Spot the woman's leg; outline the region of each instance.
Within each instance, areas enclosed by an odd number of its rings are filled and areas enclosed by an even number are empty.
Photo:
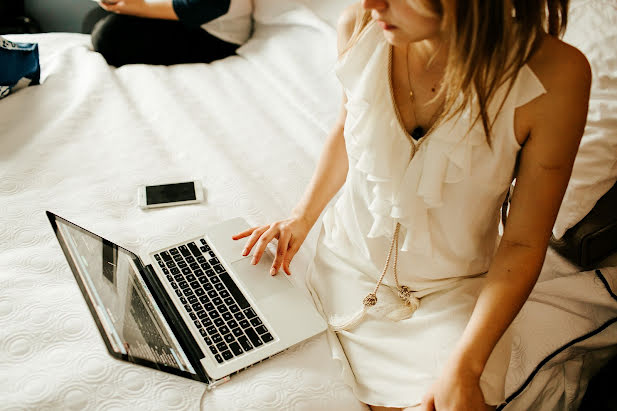
[[[92,33],[92,43],[95,51],[101,53],[109,64],[117,67],[127,64],[148,64],[165,65],[202,62],[206,63],[229,56],[234,54],[238,46],[219,39],[211,35],[199,27],[190,27],[176,21],[149,19],[123,15],[110,14],[96,23]]]
[[[91,10],[86,15],[82,21],[82,25],[81,29],[83,34],[91,34],[96,23],[110,14],[110,13],[100,7],[97,6]]]

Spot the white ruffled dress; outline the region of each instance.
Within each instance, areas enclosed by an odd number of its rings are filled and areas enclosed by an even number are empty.
[[[514,111],[546,91],[528,65],[522,68],[495,121],[490,148],[479,121],[470,129],[472,114],[468,111],[439,125],[419,143],[410,139],[397,116],[389,80],[391,47],[376,24],[370,24],[354,46],[337,64],[337,73],[348,99],[344,134],[349,161],[349,172],[340,196],[326,211],[313,263],[309,269],[307,282],[318,308],[326,318],[351,316],[361,308],[363,298],[374,289],[387,257],[396,225],[400,223],[401,246],[398,257],[398,281],[414,291],[421,304],[410,318],[392,322],[377,310],[371,310],[359,325],[347,331],[328,332],[333,358],[341,362],[345,379],[360,400],[371,405],[402,407],[417,405],[432,383],[436,380],[468,321],[497,247],[500,209],[512,181],[520,147],[514,135]],[[504,400],[505,376],[510,357],[510,339],[507,331],[491,355],[481,379],[481,389],[488,404],[496,405]],[[390,270],[377,294],[378,302],[374,308],[402,305]],[[507,91],[506,85],[498,91],[489,113],[493,119]]]

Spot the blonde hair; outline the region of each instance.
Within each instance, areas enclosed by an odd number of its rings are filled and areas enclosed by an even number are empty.
[[[509,80],[508,94],[521,68],[527,63],[542,41],[541,32],[545,31],[551,36],[561,36],[565,32],[569,0],[414,0],[407,0],[418,12],[432,14],[441,18],[441,29],[449,48],[446,68],[439,95],[445,95],[443,112],[438,121],[453,117],[476,103],[478,111],[472,125],[481,120],[489,145],[493,119],[489,119],[488,108],[499,87]],[[344,52],[351,49],[371,20],[370,12],[364,11],[357,17],[354,31]],[[459,96],[464,97],[459,101]]]

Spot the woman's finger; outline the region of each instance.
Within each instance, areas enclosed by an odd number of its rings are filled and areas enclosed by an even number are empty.
[[[240,233],[236,234],[233,236],[232,237],[233,240],[238,240],[246,237],[252,234],[258,227],[252,227]]]
[[[287,275],[291,275],[290,266],[291,261],[300,248],[301,242],[296,239],[292,239],[289,244],[288,249],[285,255],[285,258],[283,262],[283,269]]]
[[[275,275],[278,271],[282,264],[285,260],[286,254],[288,250],[289,241],[291,237],[291,232],[287,231],[280,233],[278,243],[276,256],[273,263],[271,271],[271,275]]]
[[[279,230],[273,226],[266,231],[262,234],[256,244],[252,259],[251,264],[255,265],[258,264],[267,246],[273,239],[279,235]]]
[[[243,256],[244,256],[248,255],[251,251],[253,247],[260,237],[269,227],[270,226],[265,226],[261,227],[257,227],[252,233],[243,250]]]

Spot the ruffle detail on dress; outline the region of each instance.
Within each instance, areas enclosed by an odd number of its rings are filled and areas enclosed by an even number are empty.
[[[433,251],[430,224],[430,210],[444,205],[444,191],[446,184],[455,184],[460,182],[471,175],[472,159],[474,147],[486,144],[485,134],[476,125],[469,131],[469,112],[464,112],[457,117],[446,121],[434,130],[421,145],[403,175],[400,186],[405,189],[399,190],[395,196],[392,217],[397,219],[406,230],[405,238],[403,242],[402,251],[412,250],[430,256]]]
[[[443,206],[443,185],[458,183],[471,173],[473,146],[487,143],[480,123],[469,130],[470,114],[468,110],[454,118],[447,120],[436,128],[419,147],[412,160],[412,144],[399,122],[389,87],[389,45],[384,41],[374,41],[382,36],[376,35],[364,40],[375,44],[358,44],[348,52],[337,67],[337,73],[345,89],[348,100],[346,107],[345,139],[351,166],[373,184],[373,198],[369,206],[369,210],[374,220],[368,234],[368,238],[391,237],[397,221],[401,223],[404,238],[401,250],[431,255],[433,249],[429,219],[429,209]],[[365,67],[359,74],[356,67]]]

